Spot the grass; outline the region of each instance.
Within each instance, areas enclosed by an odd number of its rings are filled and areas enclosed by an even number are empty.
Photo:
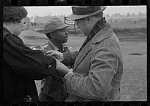
[[[121,21],[113,22],[109,22],[109,23],[113,28],[126,29],[133,29],[146,28],[147,27],[147,23],[146,20],[141,21],[137,21],[135,24],[134,21],[130,21],[132,20],[128,21],[130,20],[126,21]]]
[[[140,101],[147,100],[147,61],[147,46],[146,42],[130,42],[124,41],[126,42],[121,42],[121,47],[123,55],[124,63],[124,71],[121,83],[121,100],[134,101]],[[130,55],[134,53],[138,54],[142,54],[140,55]]]
[[[122,51],[124,62],[124,72],[122,77],[121,86],[121,101],[146,101],[147,99],[147,41],[146,43],[147,39],[146,29],[144,28],[140,28],[136,29],[116,29],[115,32],[117,35],[120,41],[120,44]],[[33,45],[44,44],[47,40],[46,36],[44,34],[35,32],[33,31],[26,31],[21,33],[20,38],[22,38],[24,43],[28,45]],[[71,33],[69,36],[68,43],[67,43],[71,48],[72,46],[72,50],[78,50],[81,46],[85,39],[85,37],[83,36],[77,35],[79,36],[73,36]],[[39,93],[40,87],[40,81],[36,81],[37,89]]]

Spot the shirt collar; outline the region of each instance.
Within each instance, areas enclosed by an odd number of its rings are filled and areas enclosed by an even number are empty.
[[[54,50],[59,51],[62,52],[60,51],[65,51],[66,45],[64,44],[62,44],[62,50],[59,49],[54,43],[49,40],[48,42],[51,46],[53,49]]]
[[[51,46],[53,49],[54,50],[58,51],[60,49],[56,46],[49,40],[48,42]]]

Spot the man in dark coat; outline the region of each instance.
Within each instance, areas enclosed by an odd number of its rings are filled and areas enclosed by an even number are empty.
[[[3,7],[3,91],[4,101],[15,102],[37,102],[39,101],[37,92],[34,80],[40,80],[50,75],[50,76],[54,75],[52,70],[55,70],[56,66],[56,60],[49,56],[45,56],[40,50],[31,50],[30,48],[26,47],[22,41],[18,36],[23,29],[24,29],[24,24],[23,26],[22,19],[23,19],[27,16],[27,12],[25,8],[21,7]]]

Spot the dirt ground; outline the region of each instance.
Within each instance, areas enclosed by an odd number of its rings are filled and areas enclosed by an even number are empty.
[[[120,42],[121,47],[124,61],[124,70],[122,79],[121,84],[121,101],[146,101],[147,99],[147,40],[136,40],[136,39],[133,41],[126,41],[124,40]],[[33,45],[40,44],[44,44],[47,40],[43,34],[40,35],[36,33],[30,32],[23,32],[20,36],[20,38],[22,38],[24,43],[27,44]],[[78,50],[80,46],[81,46],[85,38],[86,37],[73,36],[69,36],[68,43],[67,43],[72,49],[70,50]],[[40,89],[40,81],[36,81],[37,87],[38,93]],[[36,34],[36,36],[29,37],[28,35],[34,35]]]

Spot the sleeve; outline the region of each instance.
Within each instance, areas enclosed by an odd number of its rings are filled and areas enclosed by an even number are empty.
[[[76,95],[83,98],[90,99],[99,100],[103,100],[106,98],[107,94],[107,93],[111,88],[111,82],[113,77],[116,72],[117,68],[117,59],[114,53],[108,48],[101,48],[97,47],[97,49],[93,51],[93,56],[90,63],[91,63],[89,74],[86,76],[80,75],[82,74],[73,73],[69,73],[69,74],[65,76],[67,89],[67,92],[73,95]]]
[[[74,52],[67,51],[65,52],[63,52],[64,60],[61,62],[68,66],[74,65],[76,58],[78,54],[78,51],[72,51]]]
[[[29,48],[24,45],[21,39],[16,36],[12,35],[8,35],[10,36],[6,36],[3,40],[3,48],[4,52],[3,55],[3,59],[11,68],[15,73],[21,76],[24,76],[32,79],[37,80],[41,79],[49,75],[53,75],[52,70],[55,70],[56,66],[56,60],[51,57],[47,57],[39,50],[33,50]]]

